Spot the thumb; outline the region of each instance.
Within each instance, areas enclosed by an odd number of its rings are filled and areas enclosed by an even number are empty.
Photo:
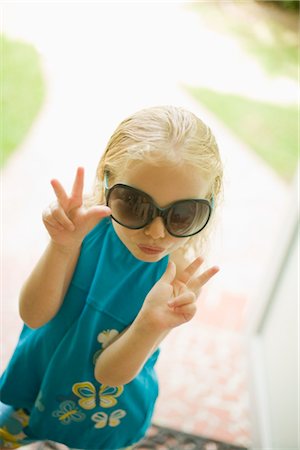
[[[162,276],[160,280],[166,283],[171,284],[173,281],[176,275],[176,266],[174,262],[170,261],[169,260],[166,270]]]
[[[94,206],[89,208],[86,212],[86,221],[88,224],[88,228],[92,229],[93,227],[97,225],[100,220],[105,217],[107,217],[111,215],[111,211],[109,207],[102,205],[100,206]]]

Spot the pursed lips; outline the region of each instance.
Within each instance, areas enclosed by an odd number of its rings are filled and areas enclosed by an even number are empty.
[[[152,246],[144,244],[138,244],[139,249],[146,253],[150,253],[154,254],[157,253],[161,253],[161,252],[165,251],[165,249],[160,247]]]

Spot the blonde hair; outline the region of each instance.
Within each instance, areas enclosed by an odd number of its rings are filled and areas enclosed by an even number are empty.
[[[140,110],[120,123],[110,139],[98,165],[97,169],[93,195],[93,203],[101,204],[105,203],[105,198],[103,180],[105,171],[109,172],[109,178],[112,184],[114,180],[127,166],[130,162],[140,160],[159,165],[169,163],[179,164],[188,163],[199,168],[202,174],[212,180],[210,192],[208,192],[208,200],[213,196],[215,208],[218,204],[222,186],[223,171],[217,143],[209,127],[194,114],[180,107],[168,106],[158,106]],[[184,246],[185,251],[191,246],[198,252],[204,241],[211,227],[207,226],[202,232],[189,239]]]

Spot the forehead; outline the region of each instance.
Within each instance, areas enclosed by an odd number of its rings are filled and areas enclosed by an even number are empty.
[[[143,191],[149,195],[161,206],[163,206],[178,200],[193,198],[205,198],[209,192],[212,180],[206,177],[202,174],[200,169],[191,165],[186,163],[176,164],[170,164],[154,165],[149,163],[138,161],[132,161],[126,168],[122,174],[116,178],[115,182],[120,183],[127,184]]]

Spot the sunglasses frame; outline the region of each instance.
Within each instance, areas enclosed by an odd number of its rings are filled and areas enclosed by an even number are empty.
[[[108,206],[110,196],[113,191],[114,190],[119,187],[128,189],[132,191],[140,193],[147,198],[148,198],[155,209],[155,216],[148,221],[142,226],[129,226],[125,225],[118,220],[111,214],[111,218],[118,223],[126,228],[131,229],[141,229],[145,227],[151,223],[156,217],[161,217],[163,220],[164,226],[168,233],[173,236],[179,238],[191,237],[197,234],[204,229],[208,222],[211,216],[213,208],[213,196],[210,202],[208,199],[185,199],[176,201],[170,204],[163,208],[159,207],[152,198],[152,197],[145,192],[128,185],[120,183],[113,185],[110,189],[108,186],[108,175],[106,171],[104,174],[104,185],[105,189],[106,205]],[[204,225],[197,231],[193,233],[189,234],[179,235],[175,234],[168,229],[167,219],[170,209],[176,205],[186,201],[192,201],[198,203],[206,204],[209,208],[209,212],[208,217]]]

